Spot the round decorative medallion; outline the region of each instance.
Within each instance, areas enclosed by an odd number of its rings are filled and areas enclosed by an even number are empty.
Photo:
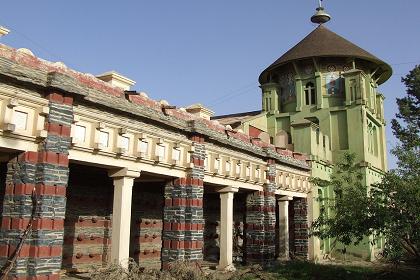
[[[307,75],[308,73],[308,75],[313,73],[313,69],[311,65],[307,65],[304,70]]]
[[[335,72],[336,70],[336,66],[334,65],[328,65],[327,67],[327,71],[330,72]]]

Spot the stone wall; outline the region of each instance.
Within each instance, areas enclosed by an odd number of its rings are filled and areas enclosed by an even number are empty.
[[[108,260],[110,247],[112,209],[113,187],[112,181],[108,176],[107,171],[103,169],[79,165],[71,165],[70,169],[69,184],[67,194],[66,216],[64,224],[63,268],[67,270],[74,270],[83,271],[92,266],[101,266]]]

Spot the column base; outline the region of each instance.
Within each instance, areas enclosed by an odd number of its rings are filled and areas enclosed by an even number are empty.
[[[236,270],[235,266],[232,264],[226,266],[225,265],[221,266],[223,265],[219,265],[215,268],[219,271],[228,272],[235,272]]]

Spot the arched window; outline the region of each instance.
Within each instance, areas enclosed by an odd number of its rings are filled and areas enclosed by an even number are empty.
[[[305,97],[305,104],[308,105],[315,105],[316,103],[316,90],[314,84],[311,82],[310,82],[306,84],[304,89]]]

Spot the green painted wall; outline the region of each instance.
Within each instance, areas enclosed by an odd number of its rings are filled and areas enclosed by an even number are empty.
[[[383,96],[377,92],[378,85],[373,77],[374,65],[368,62],[351,58],[340,58],[328,57],[295,61],[277,68],[268,73],[269,81],[261,85],[263,102],[263,110],[267,113],[264,118],[266,125],[265,130],[273,138],[280,132],[287,132],[290,140],[289,145],[295,151],[310,154],[312,165],[312,176],[328,179],[331,171],[331,166],[347,151],[355,153],[365,178],[365,185],[368,186],[380,179],[383,172],[387,170],[386,147]],[[347,256],[359,257],[365,259],[371,258],[372,248],[368,237],[360,245],[347,248]],[[330,198],[333,194],[333,189],[316,189],[313,198],[313,211],[315,219],[319,213],[320,205],[316,198],[319,194]],[[321,244],[321,250],[324,254],[330,250],[332,240],[323,240]],[[341,249],[342,245],[338,245],[337,249]],[[338,252],[335,257],[341,257]]]

